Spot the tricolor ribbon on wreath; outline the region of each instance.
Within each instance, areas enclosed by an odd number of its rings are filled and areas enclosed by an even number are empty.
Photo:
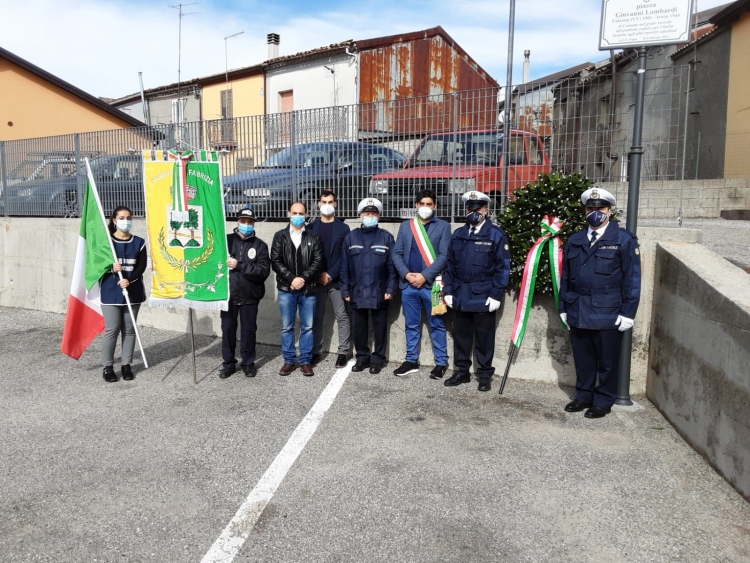
[[[436,254],[423,224],[417,217],[410,221],[411,231],[420,253],[427,267],[431,266],[436,258]],[[442,276],[438,275],[435,279],[432,285],[431,292],[432,315],[441,315],[447,312],[447,307],[444,300]]]
[[[554,298],[557,311],[559,303],[559,290],[562,272],[563,258],[562,244],[558,235],[564,223],[555,217],[545,215],[540,223],[541,229],[541,235],[534,243],[528,253],[525,263],[514,322],[511,335],[511,341],[506,368],[500,387],[500,394],[502,394],[508,375],[511,364],[516,352],[520,347],[525,334],[532,305],[533,296],[539,269],[540,259],[546,247],[548,248]],[[566,329],[569,328],[561,321],[562,326]]]

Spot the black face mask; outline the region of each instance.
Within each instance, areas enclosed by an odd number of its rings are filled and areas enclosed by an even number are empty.
[[[473,225],[477,225],[483,220],[484,216],[481,212],[477,211],[472,211],[467,214],[466,219],[469,224]]]

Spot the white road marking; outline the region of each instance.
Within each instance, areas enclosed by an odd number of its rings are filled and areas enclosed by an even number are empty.
[[[304,419],[299,424],[281,451],[267,470],[229,523],[204,557],[200,563],[231,563],[247,539],[251,531],[286,475],[314,433],[348,377],[354,364],[353,360],[344,368],[337,370],[333,377]]]

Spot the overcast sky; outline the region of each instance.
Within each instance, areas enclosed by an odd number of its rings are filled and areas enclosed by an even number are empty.
[[[189,14],[182,19],[182,80],[221,72],[225,69],[224,37],[243,30],[244,34],[228,40],[229,69],[258,64],[267,58],[266,34],[272,31],[281,35],[280,54],[285,55],[350,39],[364,39],[419,30],[440,25],[497,81],[505,83],[508,21],[508,2],[503,0],[332,0],[203,0],[182,9]],[[138,91],[138,71],[142,71],[146,89],[177,81],[178,53],[178,11],[161,2],[130,0],[0,0],[0,43],[2,47],[94,95],[116,98]],[[516,27],[514,57],[514,82],[520,82],[524,49],[531,49],[531,80],[584,62],[602,60],[608,54],[597,50],[601,0],[525,0],[516,2]],[[698,0],[698,11],[725,4],[727,0]]]

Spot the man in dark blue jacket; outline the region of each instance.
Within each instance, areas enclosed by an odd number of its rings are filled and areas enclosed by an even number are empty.
[[[491,378],[494,372],[495,325],[496,311],[500,308],[504,292],[509,282],[510,262],[508,239],[503,230],[496,226],[487,218],[489,197],[481,192],[469,191],[462,196],[465,207],[467,224],[455,231],[452,236],[444,280],[445,303],[456,311],[454,327],[454,360],[457,372],[444,383],[448,387],[470,382],[470,370],[472,363],[472,343],[475,351],[478,365],[476,371],[479,391],[489,391],[491,387]]]
[[[436,196],[432,190],[422,190],[416,194],[415,203],[418,217],[401,224],[393,253],[393,262],[399,276],[399,286],[402,296],[406,341],[406,358],[402,365],[393,373],[399,377],[419,371],[419,346],[421,335],[422,309],[426,311],[434,357],[435,366],[429,375],[433,379],[441,379],[447,370],[448,360],[446,331],[442,314],[433,314],[433,290],[442,291],[440,284],[447,261],[451,235],[450,224],[436,217]]]
[[[257,372],[255,365],[257,320],[259,302],[265,294],[265,282],[270,274],[270,260],[267,244],[255,235],[254,228],[256,217],[251,209],[243,209],[238,216],[238,226],[227,237],[230,294],[228,310],[220,312],[222,333],[222,347],[223,365],[218,377],[224,379],[232,375],[236,370],[236,337],[239,315],[241,326],[241,367],[246,377],[254,377]]]
[[[326,270],[321,273],[317,290],[316,307],[313,325],[313,348],[312,365],[318,364],[322,356],[323,326],[328,298],[331,301],[338,328],[338,344],[336,368],[346,367],[350,345],[350,320],[346,303],[342,297],[340,289],[340,273],[343,241],[350,232],[350,227],[335,217],[337,203],[335,193],[327,188],[321,194],[318,201],[320,217],[309,224],[307,228],[319,236],[323,245],[326,261]]]
[[[362,222],[362,227],[354,230],[345,238],[340,275],[342,297],[352,305],[353,336],[356,355],[356,362],[351,371],[359,372],[369,367],[369,373],[376,374],[380,372],[386,360],[386,350],[388,306],[397,288],[397,277],[391,256],[394,240],[391,234],[377,226],[383,203],[373,198],[366,198],[360,202],[358,209]],[[370,352],[368,341],[368,319],[372,317],[374,340],[373,353]]]
[[[576,398],[564,408],[569,412],[579,412],[586,409],[585,418],[600,418],[609,413],[616,397],[616,393],[622,332],[632,329],[639,301],[641,278],[640,253],[636,236],[610,221],[611,211],[616,202],[614,196],[606,190],[595,187],[584,192],[581,199],[586,208],[588,228],[572,235],[565,245],[560,293],[559,310],[562,320],[569,326],[576,373]]]

